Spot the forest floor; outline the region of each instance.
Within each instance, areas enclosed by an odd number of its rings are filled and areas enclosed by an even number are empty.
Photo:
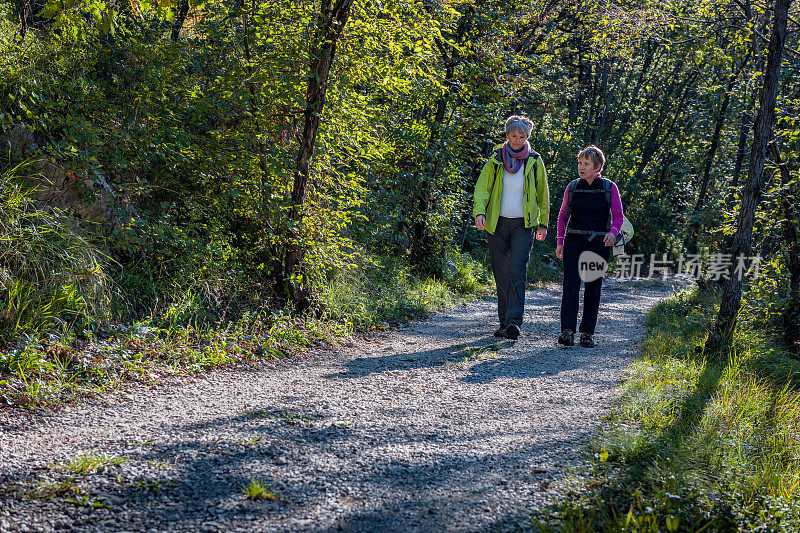
[[[560,287],[553,286],[529,290],[522,336],[514,342],[491,337],[497,323],[495,299],[462,304],[410,325],[356,339],[330,350],[312,350],[294,359],[217,370],[149,387],[137,385],[46,413],[4,408],[0,415],[0,531],[501,531],[530,529],[530,514],[558,496],[561,484],[572,468],[580,466],[582,446],[600,426],[644,332],[643,318],[649,308],[672,291],[669,285],[652,281],[622,282],[609,280],[604,287],[595,349],[565,348],[555,343],[559,327]],[[248,498],[244,489],[256,479],[265,489],[261,499]]]

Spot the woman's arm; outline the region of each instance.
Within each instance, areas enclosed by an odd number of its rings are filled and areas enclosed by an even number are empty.
[[[567,214],[568,206],[568,196],[569,184],[564,192],[562,204],[560,208],[557,225],[557,245],[564,245],[565,231],[569,221],[569,218]]]
[[[545,167],[541,157],[536,160],[537,167],[536,194],[536,198],[539,214],[538,224],[546,230],[549,223],[550,204],[549,189]]]
[[[476,184],[474,194],[473,217],[474,218],[480,215],[485,215],[487,206],[490,200],[492,184],[490,182],[494,170],[494,166],[488,159],[483,167]]]

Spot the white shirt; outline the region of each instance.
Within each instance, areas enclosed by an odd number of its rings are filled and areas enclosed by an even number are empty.
[[[499,216],[510,218],[520,218],[524,217],[523,208],[524,177],[525,167],[523,163],[518,172],[514,174],[509,173],[504,166],[503,171],[503,186],[499,212]]]

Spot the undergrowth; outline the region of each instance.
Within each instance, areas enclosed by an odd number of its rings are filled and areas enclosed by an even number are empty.
[[[111,296],[111,282],[103,268],[106,259],[101,251],[91,245],[73,229],[69,216],[58,209],[41,207],[33,200],[33,186],[18,178],[26,172],[23,164],[0,173],[0,346],[20,337],[36,337],[53,330],[79,330],[95,327],[98,322],[107,318],[107,311]]]
[[[149,312],[130,320],[130,314],[110,311],[138,306],[120,295],[130,291],[114,291],[113,261],[72,229],[66,216],[56,210],[37,205],[13,168],[0,179],[0,357],[0,404],[28,407],[50,406],[85,395],[108,390],[126,381],[152,382],[171,374],[191,372],[243,361],[276,359],[317,345],[332,344],[358,331],[381,329],[421,316],[487,289],[490,278],[486,268],[467,255],[450,254],[444,279],[417,279],[402,265],[366,258],[349,270],[332,273],[317,283],[315,306],[302,316],[273,306],[269,300],[246,294],[248,283],[200,277],[182,285],[176,283]],[[215,296],[222,291],[234,303],[215,304]]]
[[[788,531],[800,529],[800,383],[796,377],[800,366],[772,343],[764,332],[748,328],[749,320],[741,320],[731,347],[711,354],[703,350],[708,323],[716,315],[717,295],[713,290],[702,292],[695,291],[680,292],[655,307],[647,316],[648,336],[622,390],[622,396],[604,430],[590,444],[588,470],[573,480],[568,496],[533,520],[542,531]]]
[[[275,359],[294,354],[313,346],[330,345],[357,332],[380,329],[424,315],[454,302],[470,293],[461,292],[444,280],[418,280],[401,272],[383,272],[376,278],[351,276],[332,280],[328,290],[322,293],[321,312],[296,316],[285,310],[266,310],[246,312],[235,322],[218,327],[195,328],[192,322],[178,323],[164,317],[130,325],[111,324],[106,331],[78,338],[73,335],[43,337],[0,352],[0,398],[8,404],[26,407],[50,406],[82,396],[111,389],[126,381],[149,383],[170,375],[197,371],[238,362]],[[485,286],[477,283],[474,292]],[[383,278],[394,276],[392,283]]]

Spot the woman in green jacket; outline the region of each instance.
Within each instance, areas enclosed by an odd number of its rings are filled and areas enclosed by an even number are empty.
[[[534,228],[536,239],[542,241],[546,237],[549,214],[549,193],[545,168],[540,155],[532,150],[528,141],[533,125],[530,119],[523,116],[512,115],[505,122],[506,143],[497,146],[483,168],[475,188],[473,214],[477,228],[488,232],[488,247],[497,290],[499,326],[494,336],[515,339],[519,336],[524,314],[525,288],[527,276],[527,265],[532,245]]]

